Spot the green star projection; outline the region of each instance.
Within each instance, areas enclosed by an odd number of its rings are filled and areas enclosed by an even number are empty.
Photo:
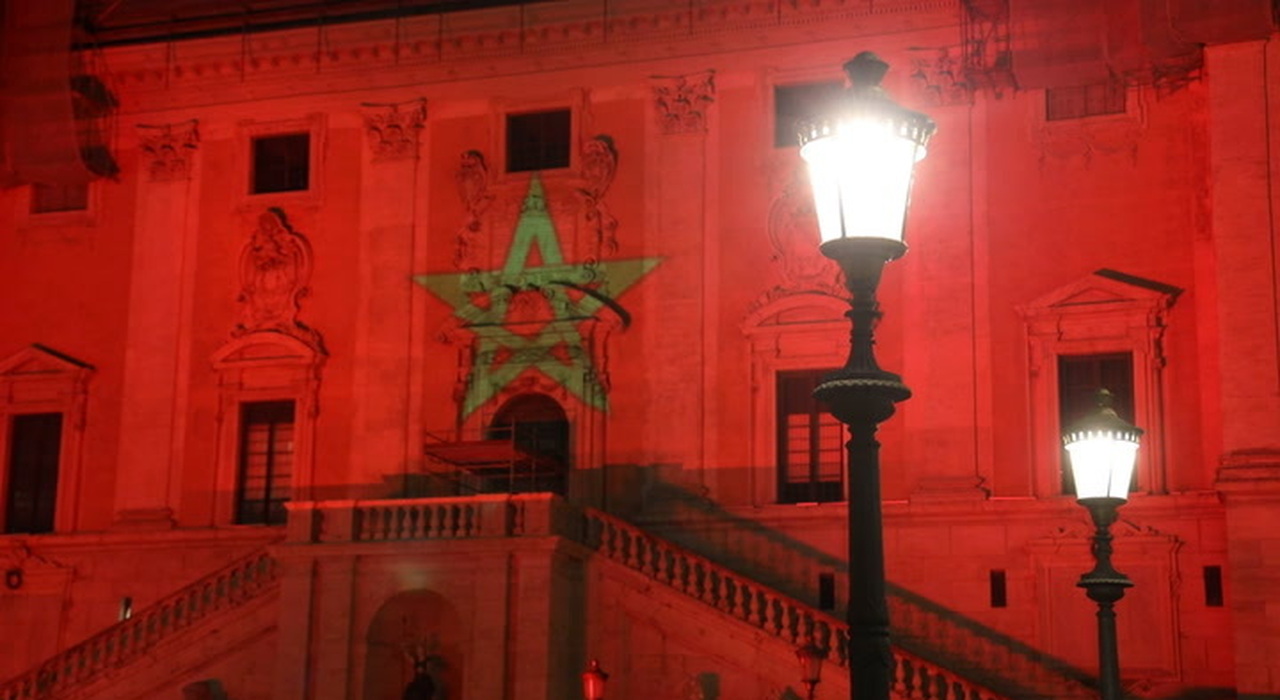
[[[607,305],[625,314],[614,300],[659,264],[660,258],[564,263],[560,242],[546,207],[542,184],[536,173],[530,183],[504,266],[497,270],[417,275],[412,279],[451,306],[455,315],[478,339],[462,414],[469,415],[528,369],[536,369],[589,405],[607,412],[607,398],[599,382],[595,364],[581,334],[580,324]],[[530,259],[535,248],[540,265]]]

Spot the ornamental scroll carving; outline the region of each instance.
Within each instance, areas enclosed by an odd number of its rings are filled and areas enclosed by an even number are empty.
[[[709,70],[701,73],[678,76],[655,76],[653,91],[657,116],[663,134],[704,133],[707,127],[707,112],[715,97],[714,71]]]
[[[455,238],[455,248],[453,262],[455,269],[466,270],[476,266],[477,239],[482,227],[482,218],[496,197],[490,190],[490,177],[485,156],[479,150],[467,150],[461,154],[459,166],[455,173],[455,180],[459,197],[466,211],[466,217]]]
[[[365,131],[374,160],[393,160],[412,159],[417,157],[419,136],[425,124],[426,114],[426,99],[416,99],[399,103],[363,103]]]
[[[160,182],[184,180],[190,176],[191,162],[199,143],[198,122],[193,119],[184,122],[161,125],[137,125],[139,143],[150,180]]]
[[[910,77],[919,94],[921,103],[932,107],[970,104],[972,100],[971,93],[972,88],[965,77],[964,66],[958,52],[946,46],[936,50],[932,57],[914,58],[912,62],[913,71]]]
[[[241,317],[232,335],[237,337],[256,332],[277,332],[291,336],[318,350],[323,347],[319,333],[298,320],[301,299],[310,293],[309,285],[312,268],[312,255],[309,243],[302,235],[292,230],[282,210],[273,208],[259,216],[257,226],[241,253],[239,269],[241,288],[238,299],[241,305]]]
[[[604,195],[613,181],[616,172],[618,155],[613,139],[606,135],[598,135],[584,145],[582,155],[582,186],[578,189],[583,201],[586,220],[595,237],[596,257],[617,251],[618,245],[616,234],[618,223],[608,210],[603,200]]]
[[[839,284],[837,267],[819,252],[819,233],[812,197],[801,169],[794,169],[783,189],[770,208],[768,224],[768,234],[772,252],[771,260],[783,280],[770,294],[771,298],[798,291],[819,291],[836,296],[844,296],[843,287]]]

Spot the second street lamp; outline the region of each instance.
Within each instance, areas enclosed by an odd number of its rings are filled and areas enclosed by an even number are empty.
[[[849,85],[832,114],[821,115],[800,124],[800,153],[808,166],[822,242],[820,252],[840,264],[850,296],[851,350],[846,366],[824,377],[813,394],[828,405],[834,416],[849,427],[847,492],[849,592],[847,613],[852,697],[856,700],[888,700],[893,671],[885,583],[877,427],[895,412],[895,404],[911,396],[900,376],[879,368],[874,355],[874,329],[881,316],[876,294],[884,264],[904,255],[903,231],[915,165],[922,157],[936,126],[930,118],[894,103],[879,85],[889,65],[867,51],[845,64]]]
[[[1134,583],[1111,564],[1112,538],[1109,527],[1116,519],[1118,508],[1126,502],[1142,430],[1120,418],[1112,407],[1112,394],[1104,389],[1098,392],[1098,410],[1069,429],[1063,438],[1075,482],[1078,502],[1088,510],[1095,526],[1092,548],[1095,564],[1094,568],[1082,576],[1077,585],[1085,589],[1089,598],[1098,604],[1099,680],[1102,700],[1117,700],[1121,699],[1118,651],[1114,605]]]

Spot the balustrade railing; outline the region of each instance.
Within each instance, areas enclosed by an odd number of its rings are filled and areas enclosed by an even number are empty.
[[[826,661],[841,667],[848,667],[847,624],[833,616],[809,607],[773,589],[742,577],[710,560],[648,534],[636,527],[599,511],[586,510],[584,533],[585,544],[609,558],[722,611],[795,647],[811,642],[826,653]],[[1004,700],[1001,696],[949,670],[896,647],[893,652],[893,693],[908,700]]]
[[[0,686],[0,700],[46,700],[63,696],[70,688],[89,682],[103,672],[142,656],[165,638],[219,611],[239,606],[275,587],[278,577],[276,562],[263,550],[233,563],[156,602],[125,620],[65,650],[38,666]]]

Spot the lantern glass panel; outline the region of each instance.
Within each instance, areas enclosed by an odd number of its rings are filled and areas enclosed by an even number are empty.
[[[808,166],[822,242],[845,237],[881,238],[901,241],[915,163],[925,156],[926,149],[915,140],[902,135],[898,126],[894,121],[863,118],[837,122],[830,133],[805,144],[800,151]]]
[[[1076,486],[1076,494],[1079,499],[1108,497],[1126,500],[1136,459],[1137,443],[1109,433],[1092,433],[1066,445]]]

